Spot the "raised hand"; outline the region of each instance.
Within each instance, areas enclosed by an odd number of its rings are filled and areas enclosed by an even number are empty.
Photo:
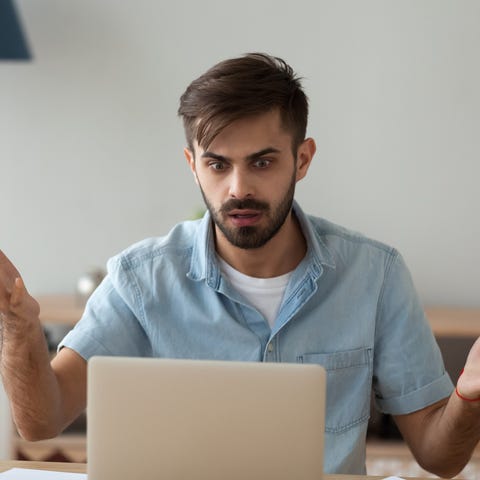
[[[0,324],[2,328],[2,345],[9,338],[25,332],[29,322],[38,320],[40,310],[37,302],[28,292],[18,271],[4,253],[0,249]]]
[[[467,400],[480,402],[480,338],[478,338],[472,347],[468,355],[465,365],[464,370],[457,383],[457,393],[463,398]]]

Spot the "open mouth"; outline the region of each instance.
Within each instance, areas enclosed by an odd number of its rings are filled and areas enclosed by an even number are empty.
[[[252,210],[233,210],[228,213],[229,217],[236,226],[248,226],[253,225],[258,222],[261,217],[261,212]]]

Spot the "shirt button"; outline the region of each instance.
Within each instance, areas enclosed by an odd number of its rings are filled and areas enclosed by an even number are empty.
[[[269,343],[267,347],[267,351],[270,353],[272,352],[274,347],[273,348],[273,344]]]

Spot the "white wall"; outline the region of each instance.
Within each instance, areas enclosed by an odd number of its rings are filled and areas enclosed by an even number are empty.
[[[298,0],[290,3],[271,0],[216,1],[88,0],[66,2],[58,0],[18,0],[35,58],[30,64],[0,63],[0,246],[18,264],[32,293],[73,292],[77,278],[92,266],[103,266],[107,258],[138,239],[164,233],[176,222],[190,216],[202,203],[182,155],[183,133],[176,111],[179,97],[188,83],[216,61],[250,51],[266,51],[285,58],[302,76],[311,102],[310,135],[317,139],[318,153],[308,178],[299,185],[297,197],[308,211],[397,246],[407,259],[424,303],[449,305],[480,306],[477,270],[480,266],[479,167],[480,63],[480,2],[453,0],[349,0]]]
[[[13,427],[11,419],[9,405],[8,400],[1,381],[0,382],[0,460],[7,460],[12,459],[13,450],[12,445],[12,439]]]

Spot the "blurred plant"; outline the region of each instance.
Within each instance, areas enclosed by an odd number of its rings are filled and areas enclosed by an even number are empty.
[[[206,211],[205,207],[198,207],[193,213],[191,217],[191,220],[195,220],[203,218],[204,215]]]

